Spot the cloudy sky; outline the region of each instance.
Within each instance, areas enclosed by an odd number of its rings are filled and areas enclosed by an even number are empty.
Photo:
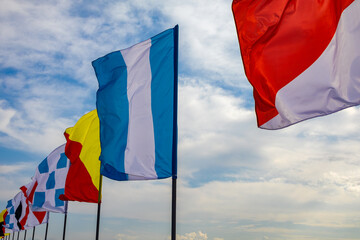
[[[327,116],[306,121],[281,130],[272,131],[257,129],[251,86],[244,75],[231,8],[231,0],[174,0],[88,1],[0,0],[0,207],[5,208],[6,202],[19,191],[19,187],[29,182],[38,164],[54,149],[65,142],[63,133],[66,128],[74,125],[81,116],[95,108],[95,98],[98,85],[91,62],[107,53],[128,47],[179,24],[179,114],[177,231],[179,240],[244,240],[309,239],[313,240],[360,239],[360,108],[355,107]],[[170,235],[171,180],[132,182],[117,182],[104,179],[100,238],[112,240],[168,240]],[[83,240],[94,238],[97,206],[93,204],[70,202],[66,238]],[[48,240],[61,239],[64,216],[51,213]],[[43,239],[44,225],[36,229],[36,239]]]

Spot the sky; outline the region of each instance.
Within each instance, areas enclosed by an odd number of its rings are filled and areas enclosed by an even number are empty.
[[[334,114],[305,121],[281,130],[264,130],[257,128],[251,87],[244,74],[230,0],[174,0],[88,1],[0,0],[0,207],[5,208],[7,201],[15,196],[21,186],[30,182],[37,166],[50,152],[65,142],[63,130],[74,125],[81,116],[94,109],[98,84],[90,62],[110,52],[126,48],[179,24],[178,149],[177,228],[177,240],[332,240],[339,239],[354,240],[360,238],[360,111],[360,107],[352,107]],[[103,202],[101,210],[100,239],[115,240],[169,240],[171,221],[171,179],[151,181],[118,182],[103,178]],[[95,238],[97,204],[70,202],[66,233],[66,238],[84,240]],[[64,215],[51,213],[48,240],[61,239]],[[43,239],[44,224],[36,229],[35,239]]]

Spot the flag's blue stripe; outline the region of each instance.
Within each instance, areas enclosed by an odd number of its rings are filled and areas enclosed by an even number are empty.
[[[152,75],[151,90],[151,103],[153,119],[155,146],[155,168],[158,178],[165,178],[171,176],[172,168],[172,153],[173,131],[173,121],[174,84],[174,66],[173,62],[174,58],[174,35],[173,33],[174,29],[170,29],[157,35],[151,39],[150,58],[150,63]]]
[[[120,51],[117,51],[109,54],[92,62],[99,84],[99,88],[97,92],[97,102],[96,102],[100,124],[100,139],[102,148],[101,151],[100,161],[106,159],[107,163],[101,162],[101,174],[110,178],[118,180],[125,180],[126,178],[124,161],[125,157],[125,151],[127,142],[129,113],[129,109],[127,95],[127,70],[125,62]],[[105,157],[109,155],[113,155],[117,157]]]

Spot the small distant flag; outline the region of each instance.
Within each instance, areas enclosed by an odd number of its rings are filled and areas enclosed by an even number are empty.
[[[165,178],[176,175],[177,116],[177,50],[177,44],[178,25],[147,40],[126,49],[110,53],[92,62],[99,84],[99,88],[97,92],[97,109],[100,121],[101,163],[101,174],[115,180],[156,179]]]
[[[48,220],[48,211],[43,208],[39,208],[33,205],[34,199],[35,191],[40,189],[42,188],[38,189],[37,188],[38,185],[36,181],[34,181],[20,188],[24,197],[26,201],[26,205],[28,214],[26,222],[25,226],[24,224],[25,229],[28,228],[36,226],[47,222]],[[33,212],[33,208],[37,210]],[[48,199],[50,195],[52,194],[48,194]]]
[[[70,162],[65,154],[65,144],[63,144],[50,153],[39,165],[36,170],[32,183],[27,186],[21,188],[31,203],[32,211],[45,211],[58,212],[63,213],[67,211],[67,204],[63,201],[59,199],[60,195],[64,194],[65,182],[68,173]]]
[[[4,209],[0,214],[0,237],[6,236],[5,235],[5,229],[4,224],[5,226],[5,220],[7,213],[7,209]]]
[[[348,107],[360,104],[360,17],[360,1],[349,0],[297,1],[233,0],[232,6],[242,58],[246,75],[253,87],[258,126],[265,129],[280,129],[307,119],[330,114]]]
[[[100,168],[100,163],[99,158],[100,152],[99,129],[99,121],[96,110],[93,110],[80,118],[74,127],[71,127],[66,130],[64,134],[67,140],[65,151],[66,156],[68,157],[71,163],[65,185],[65,192],[60,197],[60,199],[64,200],[86,202],[98,203],[99,194]]]
[[[28,214],[26,211],[27,203],[26,205],[26,200],[22,192],[19,192],[14,198],[8,201],[6,208],[8,213],[5,219],[6,224],[5,227],[14,231],[18,231],[23,230],[28,216]]]
[[[18,231],[30,228],[47,222],[48,220],[48,212],[33,212],[30,208],[30,203],[22,191],[21,191],[12,199],[8,201],[6,208],[8,213],[5,219],[5,224],[6,222],[5,228],[11,229],[13,231]]]

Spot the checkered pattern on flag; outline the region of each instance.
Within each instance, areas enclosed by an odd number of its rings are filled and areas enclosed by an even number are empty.
[[[30,208],[30,201],[26,197],[22,191],[21,191],[12,199],[8,201],[6,208],[8,213],[5,219],[5,224],[6,222],[5,228],[11,229],[13,231],[18,231],[30,228],[39,225],[48,221],[48,213],[43,211],[44,212],[32,212]]]
[[[69,169],[70,163],[64,152],[65,148],[65,144],[57,148],[52,152],[40,163],[33,178],[33,182],[27,187],[26,192],[29,200],[32,204],[32,211],[44,211],[59,212],[63,213],[67,211],[67,204],[63,201],[59,199],[60,194],[64,194],[65,182]]]
[[[26,209],[25,205],[26,201],[22,193],[23,192],[19,192],[14,198],[8,201],[6,208],[8,213],[5,219],[6,224],[5,228],[11,229],[13,231],[19,231],[23,229],[24,222],[26,215]]]

